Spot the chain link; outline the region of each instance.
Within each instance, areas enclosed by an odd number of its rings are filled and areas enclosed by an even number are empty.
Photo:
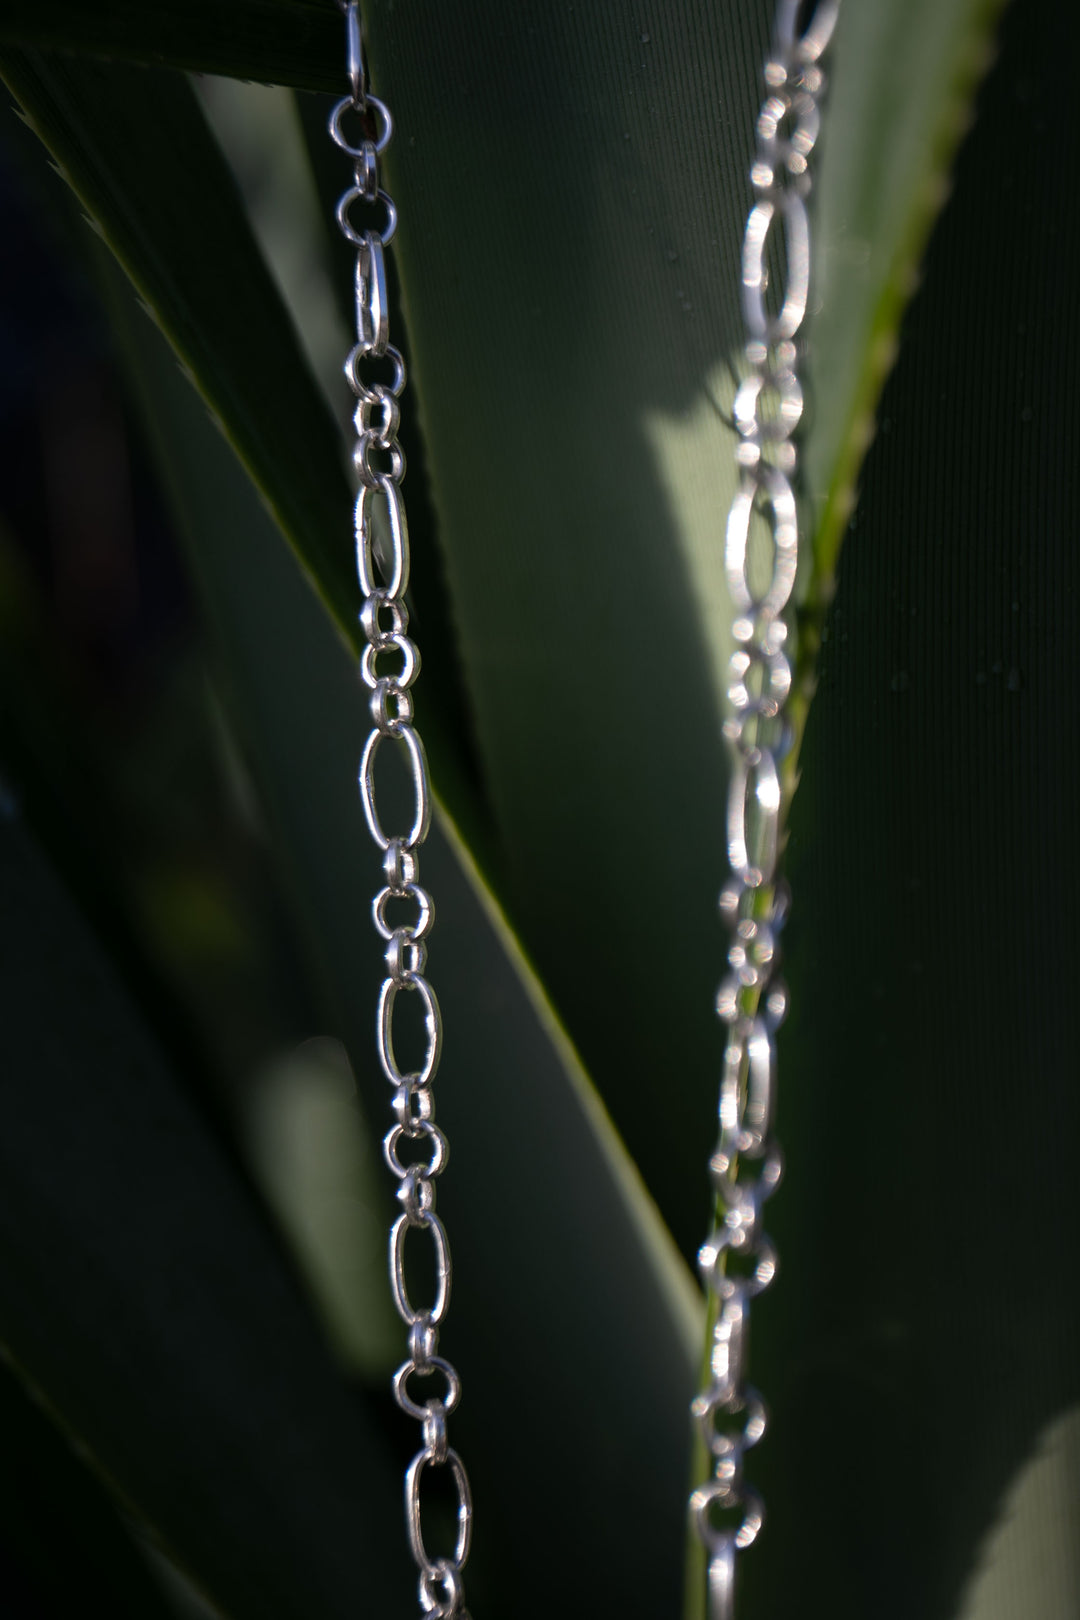
[[[809,158],[820,132],[821,58],[835,26],[840,0],[821,0],[800,31],[801,0],[781,0],[764,76],[766,93],[756,124],[756,150],[750,173],[754,196],[743,240],[742,279],[746,371],[734,404],[740,478],[727,521],[724,562],[735,613],[724,731],[733,752],[726,825],[730,875],[720,897],[720,911],[730,930],[728,969],[717,994],[717,1011],[728,1029],[719,1100],[719,1139],[708,1165],[716,1204],[714,1226],[698,1255],[700,1278],[714,1301],[715,1319],[705,1384],[690,1408],[711,1460],[711,1477],[690,1496],[691,1519],[707,1552],[709,1620],[733,1620],[736,1553],[754,1542],[765,1518],[762,1501],[743,1479],[743,1457],[764,1435],[768,1417],[761,1397],[746,1379],[750,1304],[775,1278],[778,1258],[763,1225],[764,1205],[781,1180],[783,1161],[772,1131],[776,1089],[776,1032],[787,1011],[787,993],[779,972],[779,940],[787,908],[787,890],[777,874],[782,818],[781,765],[791,741],[785,714],[795,656],[787,618],[798,563],[798,515],[794,487],[799,455],[793,437],[804,411],[796,341],[806,313],[810,281]]]
[[[699,1270],[717,1305],[707,1380],[691,1407],[712,1462],[712,1476],[691,1496],[691,1517],[708,1553],[709,1620],[733,1620],[736,1552],[752,1544],[764,1521],[762,1501],[743,1479],[743,1457],[766,1432],[766,1406],[745,1377],[750,1303],[776,1276],[776,1254],[763,1226],[763,1208],[782,1176],[782,1157],[773,1137],[776,1032],[786,1013],[787,995],[777,967],[787,894],[776,873],[781,828],[781,764],[789,741],[784,709],[793,678],[787,614],[799,556],[795,432],[804,411],[796,342],[809,296],[808,159],[817,140],[824,79],[818,64],[835,24],[839,0],[820,0],[807,27],[798,32],[799,0],[781,0],[751,174],[755,195],[744,235],[742,273],[747,372],[735,400],[740,480],[725,530],[725,569],[735,612],[725,732],[733,752],[727,842],[732,876],[720,898],[732,938],[716,1008],[728,1029],[719,1107],[720,1135],[710,1163],[718,1219],[699,1253]],[[387,106],[367,92],[357,0],[338,0],[346,17],[348,93],[330,114],[330,136],[353,162],[354,178],[337,205],[338,226],[356,249],[356,340],[344,368],[355,397],[356,553],[366,645],[359,669],[371,696],[372,729],[362,755],[358,782],[368,828],[384,856],[385,887],[374,897],[373,920],[387,947],[377,1020],[377,1054],[393,1090],[394,1123],[383,1142],[402,1208],[390,1236],[390,1273],[394,1302],[408,1329],[408,1357],[393,1376],[394,1399],[421,1424],[423,1442],[405,1476],[406,1524],[424,1614],[438,1620],[465,1620],[463,1573],[471,1538],[472,1506],[467,1474],[447,1438],[447,1420],[461,1398],[459,1375],[438,1352],[438,1334],[449,1305],[452,1270],[447,1233],[435,1210],[436,1181],[448,1157],[447,1139],[435,1123],[433,1089],[443,1035],[438,1001],[424,971],[435,906],[419,882],[419,853],[431,822],[427,758],[414,724],[411,691],[421,662],[408,630],[409,533],[400,489],[406,462],[397,436],[406,365],[391,342],[384,253],[397,227],[395,204],[379,183],[379,161],[394,128]],[[377,807],[374,764],[385,739],[404,745],[413,797],[411,825],[403,834],[386,834]],[[421,1482],[428,1468],[448,1468],[458,1503],[455,1545],[450,1556],[428,1553],[421,1522]],[[420,1065],[402,1072],[394,1046],[394,1010],[402,993],[419,1000],[426,1043]],[[405,1243],[412,1229],[425,1231],[433,1250],[435,1297],[430,1305],[414,1305],[405,1280]],[[754,533],[764,525],[770,559],[767,582],[758,579]],[[442,1393],[416,1399],[409,1380],[441,1379]],[[389,921],[394,901],[413,907],[411,921]],[[403,1143],[414,1143],[422,1156],[402,1159]],[[770,287],[770,270],[779,266],[779,294]]]
[[[432,1086],[441,1050],[442,1025],[438,999],[425,974],[428,938],[434,921],[434,904],[420,882],[420,852],[430,825],[431,799],[426,753],[413,723],[412,687],[420,668],[420,653],[408,633],[409,543],[401,486],[406,462],[397,436],[406,372],[401,352],[390,343],[385,251],[398,221],[395,206],[379,182],[379,160],[394,132],[390,112],[367,90],[358,0],[339,0],[346,22],[346,68],[349,93],[334,106],[328,125],[332,140],[353,162],[353,182],[338,201],[337,219],[343,234],[356,248],[356,340],[344,368],[356,400],[354,463],[359,485],[355,509],[356,563],[363,604],[359,619],[366,641],[359,674],[370,692],[371,729],[361,758],[358,784],[370,835],[383,854],[384,886],[373,899],[374,925],[387,947],[376,1021],[378,1057],[392,1091],[393,1123],[383,1149],[401,1208],[390,1234],[390,1277],[394,1303],[408,1329],[408,1357],[393,1375],[393,1395],[400,1408],[421,1423],[422,1445],[404,1475],[408,1544],[419,1571],[419,1607],[431,1620],[466,1620],[463,1577],[472,1526],[471,1493],[462,1461],[448,1442],[447,1419],[461,1400],[458,1372],[438,1353],[439,1332],[450,1302],[452,1268],[447,1233],[436,1211],[436,1183],[449,1157],[446,1137],[436,1124]],[[458,1503],[454,1552],[434,1557],[427,1549],[421,1522],[421,1484],[427,1470],[448,1470]],[[406,831],[389,835],[378,810],[375,781],[376,759],[385,742],[404,750],[413,811]],[[415,1230],[431,1247],[435,1298],[430,1304],[415,1303],[406,1283],[405,1240]],[[423,1029],[423,1054],[419,1063],[403,1068],[395,1051],[395,1011],[404,995],[418,1003]]]

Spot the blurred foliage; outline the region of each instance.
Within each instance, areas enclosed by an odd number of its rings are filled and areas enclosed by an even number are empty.
[[[0,1605],[17,1620],[54,1620],[89,1594],[119,1615],[218,1614],[237,1620],[413,1612],[397,1503],[412,1436],[384,1392],[400,1339],[381,1275],[390,1192],[375,1162],[386,1097],[369,1042],[379,957],[367,910],[377,876],[353,789],[366,712],[354,671],[357,630],[338,367],[352,315],[349,260],[327,224],[346,175],[324,132],[328,93],[342,82],[340,17],[331,0],[0,2],[0,67],[13,99],[0,153],[8,252],[0,263],[0,1003],[5,1031],[0,1268],[6,1455],[0,1466]],[[720,1036],[709,1011],[724,946],[712,902],[722,874],[725,764],[718,739],[729,615],[718,547],[733,474],[728,411],[739,358],[738,247],[771,0],[515,8],[495,0],[426,7],[365,5],[373,79],[396,115],[388,181],[401,213],[391,298],[412,372],[405,419],[420,714],[440,801],[424,867],[440,911],[431,964],[448,1025],[439,1104],[455,1153],[440,1196],[458,1263],[447,1344],[466,1381],[455,1429],[478,1499],[469,1602],[475,1614],[675,1613],[682,1574],[687,1418],[703,1312],[687,1262],[702,1231]],[[755,1373],[776,1415],[754,1467],[772,1522],[742,1573],[747,1620],[800,1603],[809,1616],[1065,1620],[1080,1591],[1077,1524],[1075,1078],[1077,659],[1072,377],[1080,338],[1068,274],[1078,211],[1057,183],[1077,148],[1045,162],[1062,23],[1050,0],[1009,7],[990,73],[996,6],[981,0],[850,0],[836,40],[815,197],[816,307],[810,335],[798,772],[787,859],[796,899],[786,950],[794,1013],[783,1037],[781,1126],[791,1170],[775,1215],[786,1279],[755,1314]]]

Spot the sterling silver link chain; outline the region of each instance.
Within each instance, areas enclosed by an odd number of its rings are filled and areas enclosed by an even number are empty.
[[[794,654],[787,616],[798,563],[797,448],[792,438],[804,412],[796,343],[810,295],[809,158],[818,137],[824,79],[819,63],[835,26],[840,0],[821,0],[800,33],[800,0],[780,0],[751,174],[755,200],[747,221],[741,258],[746,370],[734,404],[740,479],[725,528],[725,570],[735,610],[725,729],[733,759],[726,824],[730,875],[719,901],[732,937],[716,1007],[728,1030],[719,1101],[719,1140],[709,1163],[718,1215],[698,1258],[702,1280],[716,1306],[706,1385],[691,1406],[713,1464],[711,1476],[690,1498],[691,1516],[708,1556],[709,1620],[734,1620],[735,1554],[755,1541],[765,1517],[761,1500],[743,1478],[743,1455],[763,1437],[767,1419],[763,1400],[746,1379],[750,1301],[772,1283],[778,1262],[763,1225],[763,1207],[782,1177],[782,1157],[772,1132],[776,1084],[776,1033],[786,1013],[787,993],[777,968],[787,892],[777,873],[782,817],[781,765],[791,741],[785,706],[791,688]],[[354,181],[338,202],[337,219],[344,236],[356,247],[357,339],[344,368],[355,397],[356,551],[365,637],[360,673],[371,694],[372,729],[362,755],[358,782],[368,827],[383,856],[384,885],[373,902],[374,925],[386,943],[386,973],[378,1001],[377,1046],[396,1117],[383,1145],[402,1208],[390,1235],[390,1273],[394,1302],[408,1329],[408,1357],[392,1379],[396,1403],[422,1424],[422,1444],[405,1475],[406,1527],[419,1575],[420,1607],[433,1620],[465,1620],[463,1571],[469,1551],[473,1505],[464,1465],[447,1440],[447,1421],[462,1393],[457,1371],[436,1351],[450,1296],[451,1264],[447,1234],[435,1210],[435,1185],[449,1155],[446,1138],[435,1122],[432,1088],[442,1037],[440,1007],[424,971],[435,907],[419,880],[419,854],[431,820],[426,752],[413,723],[411,689],[421,663],[408,631],[409,538],[400,488],[406,465],[397,436],[406,365],[390,340],[384,252],[396,229],[395,205],[379,184],[379,160],[393,133],[389,110],[366,90],[358,0],[337,0],[346,18],[348,92],[330,114],[330,136],[354,163]],[[378,814],[374,777],[377,754],[387,738],[405,749],[415,809],[407,832],[388,836]],[[449,1468],[459,1506],[454,1554],[432,1557],[421,1524],[420,1484],[427,1469]],[[402,1072],[394,1050],[394,1009],[402,992],[419,999],[427,1045],[419,1067]],[[413,1304],[405,1281],[405,1243],[413,1228],[426,1232],[433,1246],[436,1300],[428,1307]],[[752,536],[764,522],[768,532],[771,576],[761,583]],[[410,1380],[439,1377],[441,1392],[420,1400]],[[357,222],[355,209],[382,208],[381,230]],[[392,922],[388,913],[395,900],[413,907],[412,920]],[[401,1156],[406,1143],[423,1144],[417,1159]],[[779,264],[778,289],[769,287],[772,263]]]
[[[420,850],[429,829],[431,804],[426,754],[413,722],[411,688],[420,668],[419,652],[408,632],[409,544],[401,488],[406,463],[397,437],[406,365],[390,341],[384,251],[396,228],[395,205],[379,184],[379,160],[393,133],[387,106],[367,92],[358,0],[338,0],[345,17],[348,93],[334,108],[328,125],[333,141],[354,163],[354,181],[338,202],[337,219],[345,238],[356,247],[357,340],[344,367],[356,399],[354,464],[360,485],[355,508],[356,560],[363,605],[359,619],[367,641],[360,662],[361,677],[369,690],[372,725],[359,767],[360,794],[369,830],[383,857],[384,886],[373,901],[374,925],[385,943],[386,974],[379,995],[376,1027],[379,1061],[391,1086],[395,1123],[385,1137],[384,1150],[402,1210],[390,1230],[390,1282],[396,1307],[408,1329],[408,1357],[393,1376],[396,1404],[422,1425],[422,1445],[405,1474],[406,1527],[410,1549],[418,1567],[420,1608],[434,1620],[466,1620],[463,1577],[472,1527],[471,1494],[463,1463],[448,1441],[447,1419],[461,1400],[458,1372],[438,1352],[439,1332],[449,1305],[452,1267],[446,1231],[435,1210],[437,1181],[449,1156],[446,1137],[436,1124],[432,1085],[440,1055],[442,1028],[438,1000],[425,974],[428,937],[435,917],[432,899],[420,883]],[[386,741],[403,748],[411,781],[413,813],[407,832],[387,834],[376,806],[376,758]],[[421,1484],[428,1469],[449,1469],[457,1501],[457,1529],[453,1555],[433,1556],[426,1547],[421,1520]],[[405,1279],[405,1250],[410,1231],[424,1232],[434,1251],[435,1300],[430,1306],[413,1303]],[[420,1066],[402,1071],[394,1048],[395,1009],[403,995],[418,999],[426,1043]],[[422,1396],[415,1385],[435,1378],[437,1392]],[[381,230],[361,222],[373,212],[381,216]],[[392,920],[390,912],[404,908],[410,920]]]
[[[728,971],[717,992],[717,1012],[728,1028],[719,1099],[719,1140],[708,1164],[717,1206],[714,1227],[698,1255],[699,1272],[716,1313],[706,1381],[691,1407],[712,1461],[712,1474],[690,1497],[691,1517],[708,1557],[709,1620],[733,1620],[736,1553],[752,1544],[764,1523],[763,1503],[743,1477],[743,1455],[763,1438],[767,1419],[763,1399],[746,1379],[750,1301],[771,1284],[778,1268],[775,1250],[763,1227],[763,1206],[779,1184],[784,1165],[772,1131],[776,1086],[776,1033],[786,1013],[787,991],[778,971],[779,940],[787,905],[786,889],[777,875],[783,812],[781,765],[791,743],[786,712],[795,655],[786,615],[795,584],[798,558],[798,514],[794,489],[799,457],[793,436],[804,411],[796,339],[805,317],[809,291],[808,161],[820,130],[819,100],[825,84],[819,62],[835,26],[840,0],[821,0],[801,33],[799,0],[780,0],[772,48],[764,70],[766,94],[756,125],[757,145],[750,176],[755,198],[746,225],[742,254],[742,299],[746,332],[745,371],[734,405],[740,479],[726,523],[725,570],[735,612],[728,678],[729,715],[724,728],[733,753],[726,828],[730,875],[720,897],[721,912],[730,929]],[[765,528],[770,575],[763,583],[752,535]]]

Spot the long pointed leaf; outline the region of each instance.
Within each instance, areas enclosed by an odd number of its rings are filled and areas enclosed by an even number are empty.
[[[349,645],[359,645],[352,586],[350,498],[340,434],[299,344],[296,331],[254,239],[239,193],[191,89],[180,75],[7,49],[0,53],[0,71],[57,164],[177,352],[303,564],[306,575]],[[454,745],[455,721],[445,719],[437,694],[456,679],[452,666],[443,666],[431,705],[429,748],[442,790],[477,848],[486,849],[485,818]]]
[[[735,479],[730,377],[741,347],[739,247],[750,198],[748,168],[774,0],[717,8],[704,2],[670,9],[654,24],[630,29],[618,7],[508,13],[498,0],[458,0],[427,13],[376,3],[368,8],[373,80],[393,108],[399,133],[386,159],[400,218],[398,251],[448,575],[481,751],[513,886],[509,898],[515,921],[665,1214],[687,1251],[700,1237],[706,1202],[704,1176],[688,1173],[688,1138],[706,1144],[719,1064],[712,1000],[725,948],[713,901],[723,879],[725,766],[720,727],[731,609],[722,570],[723,522]],[[878,324],[898,320],[896,232],[907,249],[925,225],[973,55],[988,26],[983,0],[948,0],[921,29],[902,0],[847,6],[818,171],[827,206],[826,253],[844,219],[871,243],[866,270],[840,263],[826,288],[833,314],[820,320],[809,376],[822,438],[809,442],[816,483],[829,487],[834,461],[852,475],[850,420],[861,373],[833,360],[852,285]],[[461,232],[462,176],[482,200]],[[577,929],[603,940],[583,972]],[[892,38],[904,33],[903,76],[893,84]],[[888,202],[874,164],[889,153]],[[624,995],[625,985],[661,986],[654,995]]]
[[[321,0],[233,0],[225,7],[217,0],[167,0],[147,6],[142,0],[96,0],[92,6],[81,0],[55,0],[46,6],[35,0],[4,0],[0,15],[0,39],[23,46],[84,52],[105,58],[176,67],[316,90],[335,90],[341,83],[340,51],[341,21],[337,9]]]
[[[248,1194],[169,1075],[102,955],[22,827],[8,816],[0,825],[0,1007],[6,1039],[0,1139],[0,1332],[10,1352],[110,1481],[232,1620],[291,1620],[354,1615],[360,1603],[393,1608],[405,1591],[387,1532],[397,1517],[381,1444],[357,1400],[345,1389]]]
[[[818,313],[812,327],[817,382],[814,417],[806,448],[806,482],[819,507],[815,531],[815,594],[823,601],[830,595],[842,533],[854,503],[855,480],[873,430],[873,415],[880,389],[895,356],[899,321],[917,283],[919,261],[931,226],[948,194],[949,173],[959,138],[969,122],[973,95],[989,60],[991,32],[1003,0],[916,0],[876,0],[875,4],[845,5],[837,30],[815,230],[815,284]]]
[[[47,1413],[39,1397],[22,1389],[11,1367],[0,1367],[0,1412],[5,1440],[0,1468],[0,1563],[3,1569],[5,1607],[21,1616],[23,1596],[36,1620],[64,1620],[83,1606],[89,1589],[115,1620],[176,1620],[175,1612],[151,1573],[145,1554],[123,1523],[112,1500]]]
[[[1075,1346],[1080,1314],[1076,981],[1080,978],[1080,861],[1074,808],[1080,795],[1079,538],[1075,498],[1076,388],[1080,335],[1071,266],[1080,247],[1080,209],[1062,199],[1060,176],[1080,163],[1080,132],[1069,123],[1057,166],[1045,163],[1046,109],[1053,104],[1062,13],[1054,0],[1022,0],[1003,15],[998,53],[955,167],[953,191],[933,231],[861,477],[859,503],[846,536],[792,815],[788,867],[794,901],[785,950],[793,1004],[780,1055],[787,1183],[772,1212],[785,1278],[755,1313],[755,1368],[773,1400],[773,1436],[754,1459],[771,1510],[766,1542],[744,1561],[747,1614],[776,1614],[798,1569],[805,1614],[837,1620],[956,1620],[964,1591],[977,1592],[995,1521],[1028,1512],[1014,1488],[1037,1451],[1046,1566],[1011,1592],[1012,1612],[1044,1620],[1072,1575],[1051,1535],[1059,1486],[1075,1546],[1080,1472],[1065,1416],[1080,1398]],[[1031,251],[1046,222],[1048,252]]]
[[[457,1425],[474,1480],[478,1514],[476,1561],[481,1593],[513,1591],[516,1617],[559,1612],[584,1617],[602,1606],[670,1606],[680,1577],[687,1434],[685,1416],[701,1323],[696,1290],[512,936],[445,814],[441,811],[423,854],[424,873],[439,909],[431,964],[448,1031],[439,1080],[439,1113],[450,1134],[454,1160],[439,1193],[458,1263],[447,1343],[465,1378],[466,1396]],[[233,460],[215,438],[148,324],[115,295],[111,304],[126,343],[248,743],[296,884],[298,899],[372,1118],[385,1116],[387,1087],[373,1060],[373,1011],[381,957],[370,923],[370,896],[380,881],[357,799],[353,771],[370,720],[354,668]],[[523,1398],[532,1421],[543,1426],[507,1494],[506,1411]],[[535,1559],[538,1539],[549,1546],[541,1567]],[[623,1557],[628,1535],[638,1550],[630,1562]]]

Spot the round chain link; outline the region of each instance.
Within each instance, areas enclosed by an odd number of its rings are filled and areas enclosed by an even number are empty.
[[[810,284],[809,158],[820,132],[821,58],[835,26],[840,0],[820,0],[800,31],[800,0],[780,0],[750,176],[754,194],[742,246],[742,285],[746,371],[734,403],[739,481],[727,521],[723,563],[735,612],[724,731],[733,751],[726,826],[730,877],[720,897],[721,913],[730,930],[728,971],[717,993],[717,1009],[728,1030],[719,1101],[719,1138],[708,1165],[717,1206],[713,1228],[697,1257],[702,1282],[716,1304],[707,1378],[691,1409],[712,1463],[712,1474],[690,1497],[691,1520],[708,1554],[708,1620],[734,1620],[736,1553],[754,1542],[765,1518],[761,1500],[743,1479],[743,1457],[765,1434],[767,1414],[761,1395],[746,1381],[750,1304],[775,1278],[778,1257],[764,1227],[764,1206],[782,1179],[782,1156],[772,1134],[776,1086],[776,1032],[786,1013],[787,994],[778,970],[780,935],[787,908],[787,890],[777,876],[782,817],[781,764],[790,740],[785,715],[794,659],[787,615],[796,579],[798,557],[797,450],[793,437],[804,411],[796,340],[807,310]]]
[[[393,1377],[393,1393],[398,1406],[421,1424],[422,1445],[405,1472],[406,1535],[419,1572],[418,1590],[421,1612],[438,1620],[466,1620],[463,1575],[471,1538],[472,1502],[465,1467],[447,1439],[447,1420],[461,1398],[457,1370],[438,1353],[439,1332],[450,1303],[452,1268],[447,1233],[435,1209],[437,1180],[448,1159],[447,1137],[437,1128],[432,1087],[441,1051],[442,1023],[438,1000],[424,972],[435,904],[420,882],[420,851],[430,825],[431,799],[426,753],[414,725],[411,689],[420,668],[420,655],[408,632],[409,541],[401,489],[406,462],[397,436],[406,366],[392,343],[384,250],[396,230],[397,209],[380,182],[380,159],[394,132],[390,112],[367,88],[358,0],[339,0],[346,24],[346,72],[349,91],[330,113],[329,136],[353,163],[353,181],[340,198],[336,216],[344,237],[357,248],[355,279],[357,340],[345,363],[345,375],[357,400],[353,460],[359,484],[355,510],[356,564],[363,604],[359,619],[366,641],[359,674],[369,691],[372,725],[359,768],[360,797],[371,837],[383,855],[384,885],[372,903],[375,927],[386,944],[386,974],[380,990],[376,1023],[378,1057],[392,1089],[393,1124],[384,1141],[384,1157],[398,1184],[399,1214],[390,1233],[390,1278],[394,1303],[408,1330],[408,1355]],[[454,1548],[449,1555],[429,1553],[421,1524],[421,1482],[428,1469],[448,1470],[458,1502]],[[403,748],[412,790],[412,816],[405,831],[388,833],[379,812],[375,782],[376,760],[384,743]],[[403,1068],[395,1051],[395,1011],[402,997],[417,1003],[423,1026],[423,1056],[414,1067]],[[406,1281],[405,1249],[408,1234],[431,1249],[434,1300],[415,1304]]]

